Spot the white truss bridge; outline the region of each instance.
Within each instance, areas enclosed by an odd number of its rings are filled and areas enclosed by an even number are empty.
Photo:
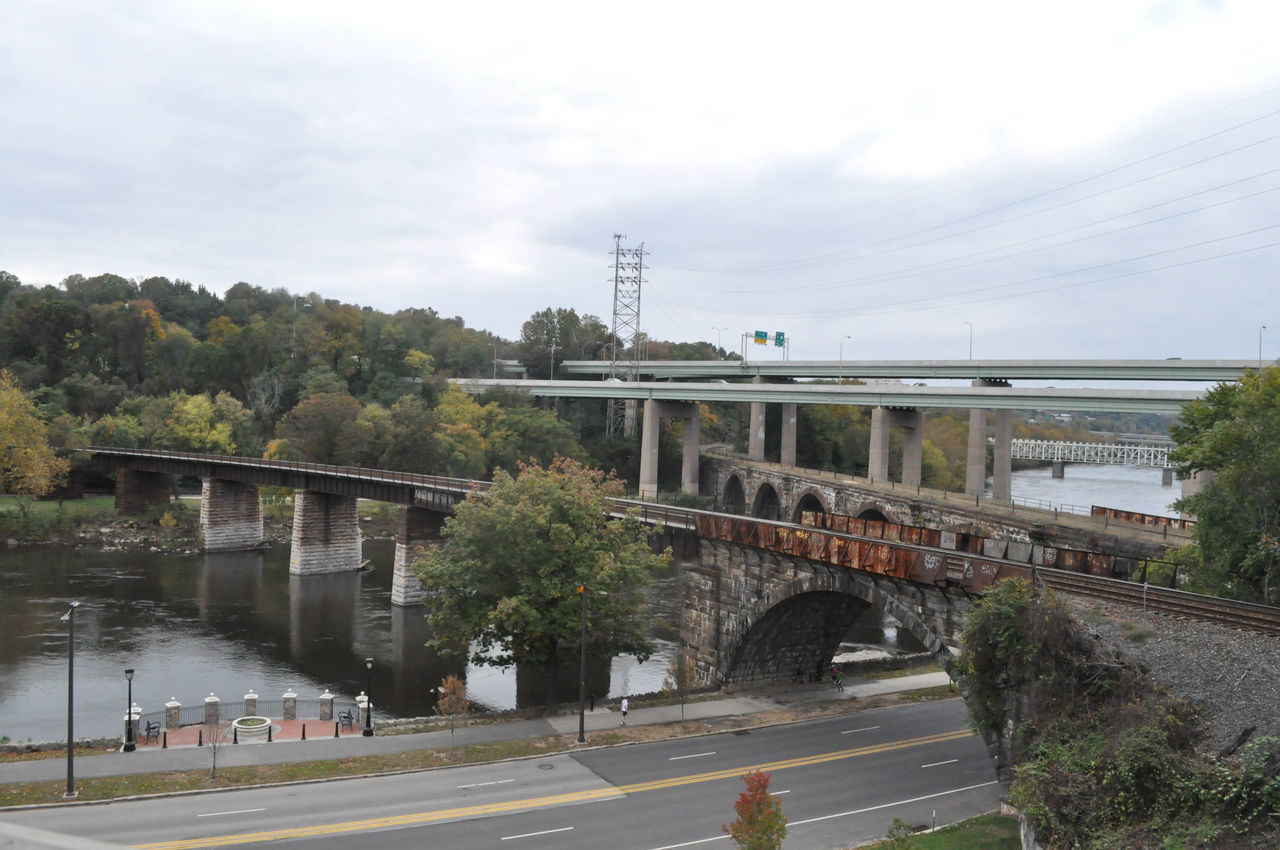
[[[1011,458],[1070,463],[1083,463],[1171,468],[1175,465],[1168,460],[1168,454],[1175,444],[1171,442],[1108,443],[1068,442],[1021,439],[1012,439]]]

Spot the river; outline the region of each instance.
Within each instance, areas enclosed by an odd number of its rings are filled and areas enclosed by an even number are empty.
[[[540,704],[539,675],[438,658],[422,646],[428,637],[421,609],[395,607],[389,603],[394,545],[386,540],[367,540],[363,548],[372,572],[303,577],[289,576],[287,545],[261,552],[212,555],[102,552],[53,546],[19,547],[0,551],[0,739],[46,741],[66,736],[67,625],[59,621],[72,599],[82,603],[76,614],[75,725],[77,737],[108,736],[122,730],[127,698],[126,668],[134,668],[133,699],[145,711],[159,709],[170,697],[190,706],[213,692],[226,701],[238,700],[251,690],[264,699],[276,699],[290,689],[307,698],[326,690],[350,698],[367,687],[364,658],[374,658],[371,691],[378,715],[419,716],[432,713],[435,688],[450,672],[466,678],[468,698],[480,708],[501,709]],[[1070,466],[1063,481],[1050,478],[1048,469],[1014,473],[1014,497],[1080,505],[1099,504],[1159,514],[1178,490],[1160,486],[1160,471],[1113,467]],[[642,665],[629,657],[595,660],[588,669],[589,690],[599,700],[659,690],[677,645],[680,610],[679,567],[674,564],[649,595],[656,615],[654,656]],[[872,608],[855,626],[845,649],[875,646],[911,652],[920,648],[888,618]],[[557,685],[561,699],[576,697],[576,666]]]

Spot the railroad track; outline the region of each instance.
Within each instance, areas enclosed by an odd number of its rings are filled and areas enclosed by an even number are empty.
[[[1235,628],[1280,636],[1280,608],[1213,597],[1087,574],[1041,568],[1036,570],[1037,579],[1044,585],[1058,591],[1139,607],[1155,613],[1223,624]]]

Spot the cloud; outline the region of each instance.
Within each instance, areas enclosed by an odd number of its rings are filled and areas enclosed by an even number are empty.
[[[656,338],[734,337],[761,324],[790,333],[794,357],[834,357],[840,337],[856,331],[864,356],[947,357],[966,351],[969,321],[981,356],[1238,356],[1242,331],[1277,309],[1267,281],[1275,259],[1274,196],[1280,86],[1270,35],[1280,22],[1274,3],[1090,2],[1051,7],[1023,2],[753,5],[655,3],[640,9],[587,4],[233,3],[102,3],[15,2],[0,40],[0,105],[10,120],[0,150],[0,265],[29,283],[53,283],[71,273],[178,276],[220,291],[239,280],[388,309],[425,305],[512,338],[535,310],[560,305],[607,317],[611,309],[613,232],[650,251],[641,325]]]

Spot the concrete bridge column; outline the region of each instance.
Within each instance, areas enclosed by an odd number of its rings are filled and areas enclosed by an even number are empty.
[[[754,460],[765,460],[765,448],[766,406],[764,402],[751,402],[750,409],[748,456]],[[758,375],[752,379],[755,384],[763,383],[762,377]]]
[[[902,473],[902,484],[913,487],[921,485],[922,471],[923,413],[918,410],[895,412],[895,418],[904,430]]]
[[[362,559],[361,536],[356,498],[299,489],[295,494],[290,561],[290,574],[305,575],[358,570]]]
[[[787,403],[782,405],[781,443],[780,450],[780,463],[785,466],[796,466],[797,407],[796,403]]]
[[[700,413],[698,403],[664,402],[650,399],[645,402],[642,428],[641,463],[639,482],[639,494],[641,498],[655,498],[658,494],[658,470],[660,425],[662,418],[681,418],[685,421],[682,460],[682,491],[696,495],[698,491],[698,477]]]
[[[144,513],[150,508],[168,504],[172,488],[170,476],[164,473],[145,472],[122,467],[117,469],[115,493],[115,512],[119,515],[134,515]]]
[[[868,477],[876,482],[883,482],[888,480],[891,416],[890,412],[881,407],[875,407],[872,411],[868,466]]]
[[[1065,461],[1053,461],[1051,465],[1051,477],[1054,479],[1064,479],[1065,475]]]
[[[1183,479],[1181,486],[1181,497],[1185,498],[1200,493],[1216,476],[1216,472],[1209,470],[1200,470],[1193,473],[1190,477]],[[1183,513],[1179,515],[1184,519],[1196,520],[1195,515]]]
[[[423,594],[419,580],[412,568],[412,564],[426,546],[440,539],[440,533],[445,518],[445,514],[413,506],[406,505],[400,507],[394,562],[392,586],[392,605],[411,606],[422,604]]]
[[[200,529],[202,548],[207,552],[237,551],[259,547],[264,541],[264,526],[258,485],[207,478],[202,481],[202,494],[200,514]]]
[[[700,435],[700,406],[696,403],[685,405],[682,462],[682,492],[698,496],[699,489]]]
[[[966,464],[965,493],[971,495],[981,494],[985,490],[986,474],[986,446],[987,410],[978,408],[970,408]]]
[[[999,410],[996,414],[995,437],[993,456],[992,485],[993,498],[1000,501],[1007,501],[1011,499],[1011,457],[1013,426],[1013,412],[1009,410]]]
[[[1172,486],[1174,479],[1174,469],[1171,467],[1162,468],[1162,486]]]

